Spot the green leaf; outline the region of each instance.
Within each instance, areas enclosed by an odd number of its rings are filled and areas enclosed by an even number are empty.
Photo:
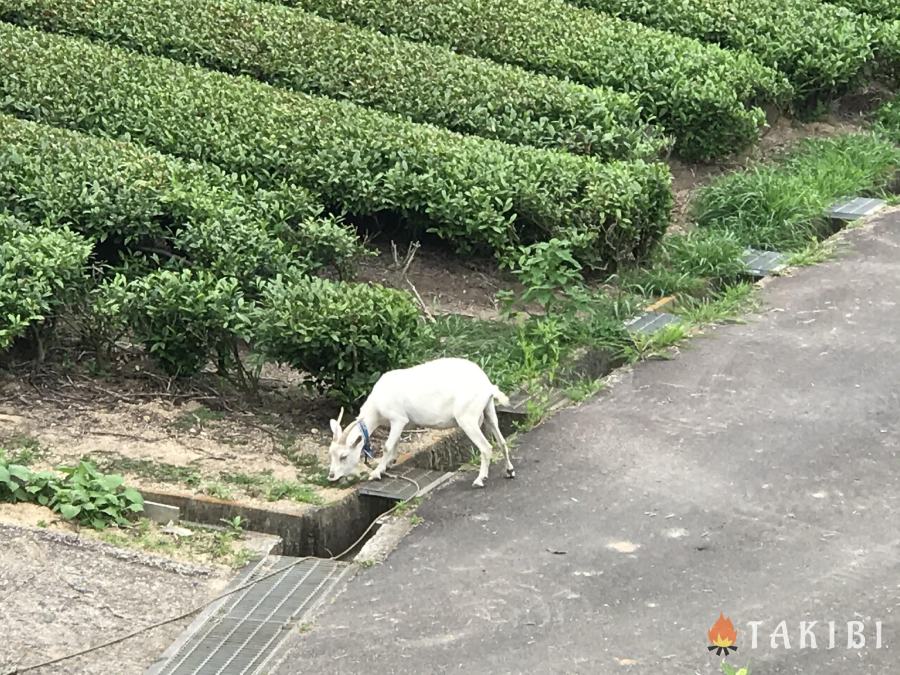
[[[122,492],[122,496],[127,500],[132,503],[142,505],[144,500],[141,494],[136,490],[132,488],[125,488]]]
[[[73,519],[81,513],[81,507],[75,505],[69,504],[59,504],[57,510],[64,518],[69,519]]]
[[[109,492],[114,492],[124,483],[124,479],[121,475],[115,474],[108,474],[110,475],[102,476],[96,480],[103,489]]]

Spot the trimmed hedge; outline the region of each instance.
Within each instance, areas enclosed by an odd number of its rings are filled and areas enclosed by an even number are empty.
[[[263,281],[260,285],[259,311],[253,328],[254,348],[269,359],[289,364],[309,375],[314,385],[320,390],[330,389],[342,393],[346,401],[366,395],[382,372],[413,363],[422,340],[422,326],[417,308],[411,303],[409,294],[375,285],[333,283],[288,272],[282,277]]]
[[[91,244],[81,236],[67,229],[25,225],[8,215],[0,214],[0,352],[10,347],[15,340],[25,334],[28,329],[49,319],[76,294],[83,289],[87,280],[87,262],[92,250]]]
[[[174,375],[190,375],[200,371],[211,358],[218,363],[221,371],[233,369],[238,345],[245,340],[260,358],[290,364],[308,375],[308,384],[320,391],[328,391],[348,404],[366,394],[384,371],[410,364],[422,339],[423,324],[409,294],[374,284],[348,284],[308,276],[295,269],[285,268],[284,273],[255,283],[252,299],[242,291],[240,283],[232,277],[218,277],[205,270],[157,270],[145,276],[130,280],[119,274],[102,285],[95,299],[100,312],[114,312],[128,323],[135,336],[166,371]]]
[[[849,10],[811,0],[642,0],[567,0],[572,4],[607,13],[625,19],[732,49],[746,51],[754,55],[764,64],[785,74],[793,87],[796,100],[803,102],[830,97],[844,91],[858,81],[865,66],[872,58],[873,29]]]
[[[0,26],[0,106],[17,114],[59,125],[115,136],[125,134],[167,152],[213,162],[265,184],[297,183],[311,189],[331,208],[358,215],[396,214],[406,223],[427,226],[462,250],[485,245],[501,256],[519,243],[559,236],[571,239],[586,262],[601,264],[642,256],[665,229],[671,204],[670,175],[665,166],[637,161],[600,164],[592,159],[463,136],[360,108],[352,104],[283,91],[252,81],[74,39],[8,26]]]
[[[866,14],[886,20],[900,19],[900,4],[895,0],[827,0],[833,4],[848,8],[854,11],[862,14]]]
[[[880,70],[885,77],[891,79],[896,83],[900,82],[900,20],[878,22],[876,28],[876,58],[880,66]]]
[[[272,193],[256,190],[246,197],[240,182],[218,169],[161,155],[136,145],[108,140],[41,125],[0,114],[0,208],[27,221],[69,228],[96,242],[107,242],[107,256],[115,258],[127,251],[160,255],[247,279],[274,274],[289,262],[313,271],[331,260],[329,253],[314,248],[326,261],[312,259],[305,247],[319,240],[355,237],[333,221],[318,222],[310,217],[296,228],[273,217]],[[307,192],[283,190],[276,195],[281,202],[290,197],[297,213],[316,209]]]
[[[128,328],[164,370],[175,375],[191,375],[213,358],[226,370],[235,368],[234,349],[240,341],[259,342],[262,354],[308,370],[316,386],[351,401],[384,370],[401,365],[420,335],[416,307],[410,295],[378,286],[336,283],[306,276],[306,262],[259,225],[259,214],[249,210],[243,193],[228,190],[234,181],[222,172],[154,153],[135,145],[97,138],[0,115],[0,207],[47,226],[24,227],[17,218],[0,214],[0,352],[31,325],[51,316],[70,297],[88,294],[84,263],[98,241],[120,238],[136,249],[149,242],[169,241],[179,257],[161,257],[162,270],[148,257],[140,264],[122,248],[124,274],[117,274],[90,292],[88,323],[111,326],[111,333]],[[279,327],[289,320],[299,322],[293,332],[277,336]]]
[[[896,83],[900,81],[900,3],[896,0],[828,0],[832,4],[837,5],[859,13],[863,17],[871,17],[869,24],[875,29],[875,38],[874,45],[876,56],[876,61],[879,65],[878,74],[892,80]]]
[[[281,6],[244,0],[145,0],[139,3],[123,0],[0,0],[0,19],[56,32],[87,35],[146,53],[165,56],[255,78],[290,89],[342,99],[462,132],[512,143],[562,149],[608,159],[655,155],[665,142],[657,133],[654,137],[641,120],[637,106],[629,95],[604,88],[594,89],[423,44],[413,43]]]
[[[757,104],[783,104],[790,96],[790,87],[780,74],[764,66],[749,54],[737,53],[572,6],[556,0],[441,0],[282,0],[286,4],[302,7],[328,17],[407,38],[448,46],[457,51],[523,67],[557,77],[566,77],[589,86],[606,86],[635,94],[645,113],[677,137],[676,152],[687,159],[724,157],[755,142],[766,117]]]

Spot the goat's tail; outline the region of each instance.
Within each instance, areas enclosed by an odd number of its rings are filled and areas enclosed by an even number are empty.
[[[505,406],[509,405],[510,401],[507,395],[506,395],[496,386],[494,386],[493,391],[493,398],[501,405]]]

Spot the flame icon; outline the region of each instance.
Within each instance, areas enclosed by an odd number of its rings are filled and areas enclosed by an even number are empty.
[[[737,647],[735,644],[737,637],[737,632],[731,620],[725,616],[721,611],[720,616],[709,630],[708,635],[710,646],[707,647],[709,651],[716,651],[716,655],[728,655],[730,651],[736,651]]]

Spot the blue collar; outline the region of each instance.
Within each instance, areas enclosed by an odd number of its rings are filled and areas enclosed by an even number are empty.
[[[369,432],[365,423],[360,418],[357,422],[363,435],[364,442],[362,448],[364,460],[367,467],[369,464],[369,459],[374,459],[374,452],[371,446]]]

